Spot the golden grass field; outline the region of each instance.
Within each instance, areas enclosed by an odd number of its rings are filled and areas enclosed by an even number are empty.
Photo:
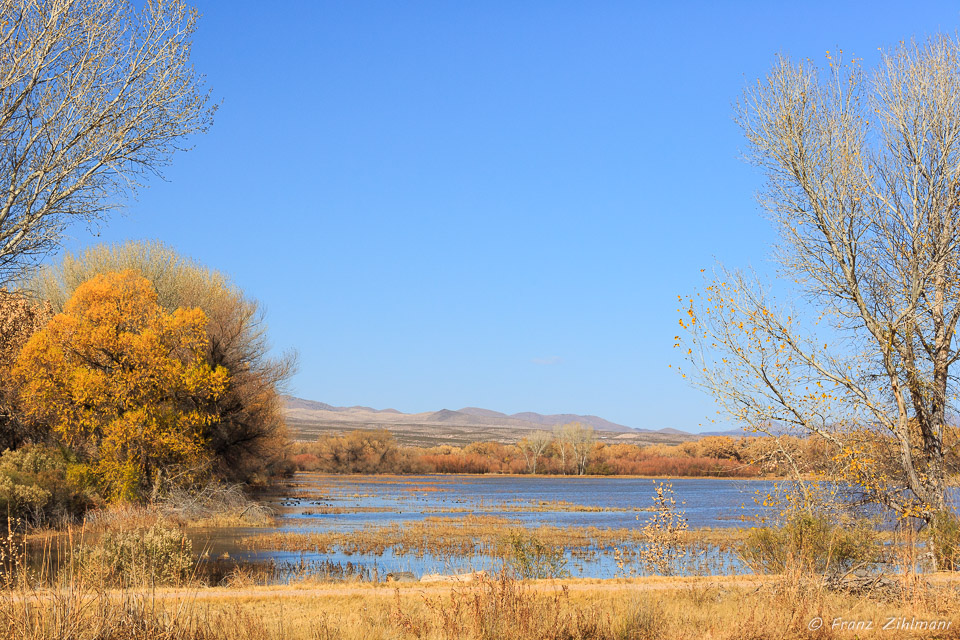
[[[148,638],[152,640],[191,638],[234,640],[261,639],[514,639],[719,639],[744,640],[755,638],[960,638],[960,580],[948,574],[903,577],[904,594],[894,598],[858,596],[831,591],[801,576],[653,578],[621,580],[556,580],[519,582],[500,575],[458,584],[310,584],[249,588],[160,589],[149,591],[83,591],[76,588],[63,591],[9,592],[0,597],[0,624],[8,638]]]

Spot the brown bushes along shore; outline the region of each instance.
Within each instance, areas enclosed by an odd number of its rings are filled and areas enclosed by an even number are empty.
[[[358,430],[339,435],[324,435],[314,442],[293,445],[291,461],[298,470],[332,473],[465,473],[477,474],[502,473],[518,474],[531,472],[530,451],[523,441],[515,444],[487,441],[474,442],[462,447],[452,446],[422,447],[402,446],[387,430]],[[764,475],[781,476],[787,472],[781,452],[769,438],[709,436],[696,441],[673,445],[640,445],[621,443],[591,442],[582,471],[589,475],[631,475],[689,477],[754,477]],[[569,475],[578,473],[578,466],[561,438],[552,438],[537,456],[536,474]],[[827,470],[830,461],[816,439],[780,438],[794,457],[804,460],[804,467],[814,473]]]

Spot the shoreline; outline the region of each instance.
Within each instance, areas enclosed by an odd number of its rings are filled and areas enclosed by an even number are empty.
[[[791,481],[787,476],[714,476],[710,475],[694,476],[646,475],[582,475],[536,474],[484,473],[412,473],[408,474],[386,473],[334,473],[315,471],[297,471],[291,476],[279,481],[277,486],[299,475],[308,475],[312,477],[347,478],[422,478],[427,477],[450,478],[466,477],[471,478],[549,479],[612,479],[687,480],[764,481]],[[823,478],[804,478],[803,481],[823,480]]]

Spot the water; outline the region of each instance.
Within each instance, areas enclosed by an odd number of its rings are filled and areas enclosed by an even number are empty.
[[[646,524],[653,501],[655,480],[634,478],[608,478],[426,475],[422,476],[333,476],[298,473],[280,492],[266,499],[280,516],[275,527],[218,529],[195,534],[195,548],[207,549],[212,557],[226,552],[235,560],[273,564],[279,581],[311,574],[311,566],[350,564],[366,577],[381,578],[390,572],[409,571],[419,576],[429,573],[451,574],[479,570],[496,570],[504,561],[485,554],[442,556],[428,552],[421,556],[388,548],[379,554],[352,553],[337,548],[324,553],[245,548],[242,538],[276,532],[342,532],[388,525],[401,525],[441,517],[456,525],[469,515],[508,519],[508,527],[534,528],[543,525],[568,528],[637,529]],[[773,482],[760,480],[695,478],[671,480],[678,508],[683,511],[691,529],[740,527],[751,523],[754,516],[771,514],[753,500],[774,490]],[[644,573],[638,566],[619,567],[612,547],[606,546],[566,552],[566,569],[572,576],[601,578]],[[745,570],[733,550],[708,545],[676,563],[676,573],[732,573]]]

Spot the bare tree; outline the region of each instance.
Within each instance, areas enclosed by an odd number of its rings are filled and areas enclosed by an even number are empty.
[[[567,472],[567,455],[568,444],[566,434],[565,425],[555,425],[553,429],[554,440],[561,457],[561,472],[566,475]]]
[[[829,52],[827,69],[779,58],[768,77],[746,91],[737,115],[751,148],[749,156],[768,178],[759,200],[779,231],[778,258],[781,286],[792,284],[812,318],[802,318],[799,309],[775,301],[770,291],[746,274],[719,270],[716,280],[690,299],[680,322],[687,330],[686,351],[694,366],[689,372],[715,396],[728,414],[751,429],[773,433],[817,434],[832,446],[840,478],[858,486],[869,498],[904,516],[929,521],[945,508],[945,427],[948,415],[956,411],[956,377],[951,368],[960,356],[955,338],[960,309],[960,48],[954,38],[938,37],[921,44],[909,43],[884,54],[874,73],[864,73],[856,59],[846,62]]]
[[[537,430],[522,440],[517,444],[526,462],[529,473],[536,474],[539,460],[543,453],[552,441],[552,436],[549,432]]]
[[[577,470],[578,475],[584,475],[586,470],[587,461],[596,441],[596,437],[595,430],[591,427],[578,422],[574,422],[563,426],[564,439],[568,442],[573,454]]]
[[[158,172],[191,133],[206,130],[214,114],[201,80],[189,63],[191,39],[198,15],[181,0],[147,0],[143,5],[125,0],[0,0],[0,284],[11,280],[24,267],[57,247],[64,229],[77,221],[93,223],[117,206],[121,195],[134,193],[145,174]]]

